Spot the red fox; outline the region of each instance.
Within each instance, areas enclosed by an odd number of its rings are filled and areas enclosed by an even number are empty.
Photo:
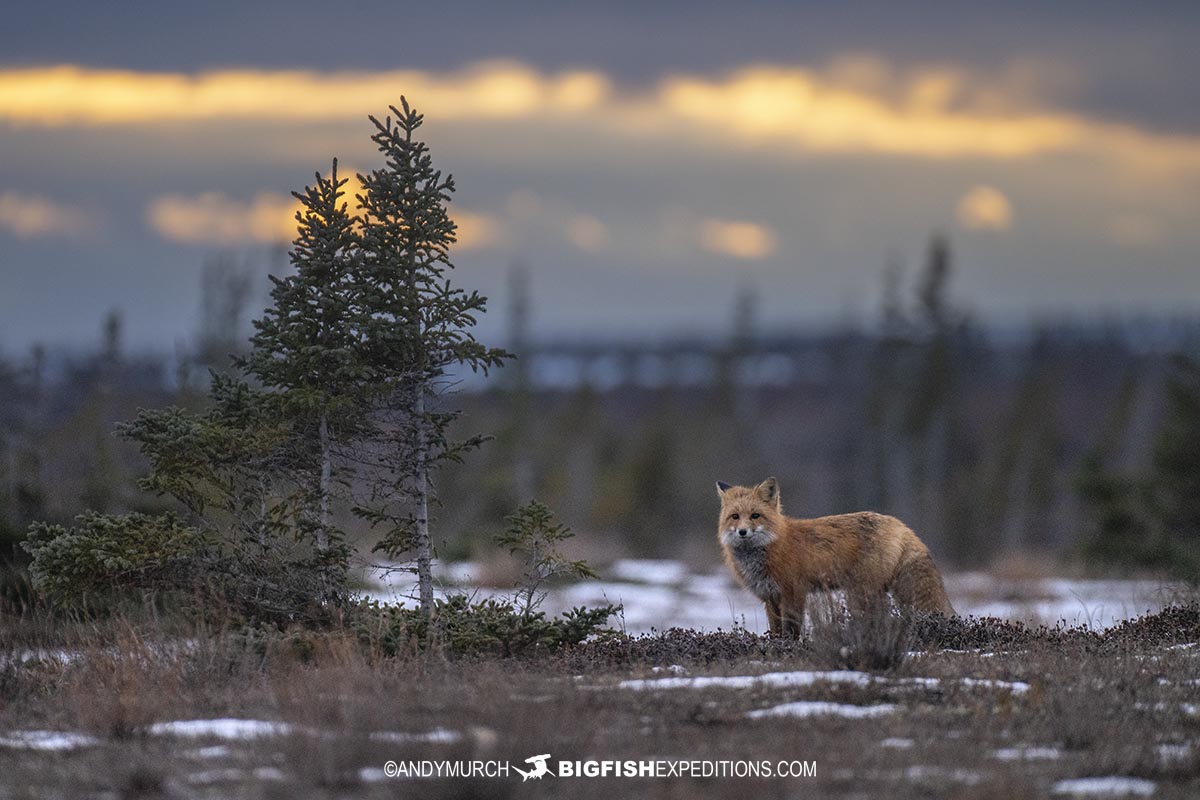
[[[954,615],[939,572],[925,544],[899,519],[869,511],[807,519],[792,518],[783,515],[778,482],[770,477],[754,488],[717,483],[722,509],[717,533],[728,565],[743,585],[764,602],[772,636],[800,634],[807,595],[814,590],[844,588],[852,611],[888,590],[901,608]]]

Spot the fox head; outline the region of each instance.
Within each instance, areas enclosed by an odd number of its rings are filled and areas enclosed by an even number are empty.
[[[721,543],[730,548],[764,547],[774,540],[783,526],[784,519],[782,511],[778,482],[772,477],[753,487],[734,486],[718,481],[717,487],[721,503],[721,514],[718,525],[718,536]]]

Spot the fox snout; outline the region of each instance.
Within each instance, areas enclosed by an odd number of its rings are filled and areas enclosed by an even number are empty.
[[[751,527],[738,526],[727,529],[723,535],[724,543],[728,546],[736,549],[764,547],[776,538],[772,533],[761,526]]]

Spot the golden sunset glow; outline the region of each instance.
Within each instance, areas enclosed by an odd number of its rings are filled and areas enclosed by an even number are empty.
[[[568,239],[574,246],[583,251],[592,253],[600,251],[607,244],[609,235],[607,226],[596,217],[586,214],[579,214],[572,217],[568,224],[566,234]]]
[[[753,140],[788,142],[808,150],[834,152],[866,152],[929,157],[958,157],[979,156],[1008,158],[1030,155],[1071,146],[1081,139],[1079,124],[1069,118],[1047,114],[1012,117],[948,109],[948,102],[962,79],[952,74],[928,74],[919,79],[908,101],[894,102],[853,87],[841,86],[805,69],[763,67],[741,70],[722,82],[682,76],[666,81],[661,92],[662,105],[670,113],[723,128]]]
[[[242,201],[217,193],[204,193],[196,196],[166,195],[153,200],[147,210],[148,221],[159,234],[170,240],[188,244],[273,244],[286,243],[295,237],[297,228],[294,216],[297,201],[282,195],[263,193],[248,201]]]
[[[2,192],[0,196],[0,228],[22,238],[30,238],[55,235],[75,236],[92,228],[91,221],[85,214],[44,197],[28,196],[13,192]]]
[[[185,244],[247,245],[252,244],[280,245],[290,243],[297,235],[296,214],[303,208],[298,199],[278,193],[261,191],[248,201],[211,192],[192,196],[174,194],[157,197],[147,205],[146,217],[148,224],[163,238]],[[500,243],[503,227],[489,215],[451,208],[450,215],[458,227],[456,249],[467,250],[490,247]],[[356,195],[364,191],[353,170],[343,167],[339,172],[339,178],[346,178],[341,201],[347,204],[351,215],[356,215]]]
[[[926,68],[901,79],[883,61],[862,59],[838,62],[824,71],[788,66],[755,66],[715,78],[678,73],[641,92],[617,92],[610,77],[596,71],[569,71],[547,74],[516,61],[483,62],[461,70],[441,73],[417,70],[342,72],[231,70],[187,74],[101,70],[72,66],[0,70],[0,120],[25,126],[138,125],[169,122],[230,120],[319,121],[354,120],[395,103],[402,92],[423,111],[446,123],[468,120],[558,121],[631,138],[663,138],[777,147],[805,152],[841,154],[862,153],[925,158],[1028,158],[1050,153],[1084,151],[1121,159],[1200,170],[1200,141],[1196,137],[1168,136],[1049,109],[1038,109],[1024,96],[1006,97],[1000,88],[976,86],[968,75],[950,68]]]
[[[449,209],[450,216],[457,226],[455,250],[470,250],[483,249],[501,245],[505,242],[504,226],[497,218],[489,214],[468,211],[453,207]]]
[[[713,253],[743,260],[756,260],[766,258],[774,254],[777,244],[774,232],[762,225],[751,222],[716,219],[707,219],[702,221],[700,230],[702,247]]]
[[[515,118],[533,114],[578,113],[602,103],[609,90],[607,79],[596,73],[572,71],[549,77],[516,62],[493,62],[442,75],[419,71],[339,72],[227,70],[195,75],[88,69],[74,66],[0,71],[0,118],[19,124],[51,126],[108,125],[225,119],[302,120],[359,119],[371,110],[385,109],[403,93],[420,104],[421,109],[442,119]]]
[[[956,211],[957,219],[963,227],[973,230],[1007,230],[1012,226],[1013,211],[1009,200],[1002,192],[992,186],[980,185],[972,188],[960,199]]]

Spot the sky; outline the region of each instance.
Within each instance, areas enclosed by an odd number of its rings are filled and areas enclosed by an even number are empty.
[[[377,167],[367,114],[381,116],[403,95],[427,117],[423,132],[437,166],[455,176],[456,279],[493,299],[480,333],[502,336],[509,272],[519,262],[532,275],[533,333],[548,338],[725,335],[739,292],[754,292],[746,312],[762,328],[807,327],[874,315],[886,264],[898,264],[911,283],[933,233],[947,235],[956,258],[955,295],[980,319],[1002,325],[1055,316],[1194,313],[1200,306],[1200,48],[1200,5],[1193,3],[1083,3],[563,2],[293,2],[249,3],[45,2],[8,7],[0,34],[0,352],[22,352],[36,342],[75,349],[95,346],[104,316],[120,310],[130,347],[172,350],[194,338],[202,264],[224,254],[253,265],[264,288],[266,272],[285,270],[295,204],[291,196],[338,157],[343,174]]]

